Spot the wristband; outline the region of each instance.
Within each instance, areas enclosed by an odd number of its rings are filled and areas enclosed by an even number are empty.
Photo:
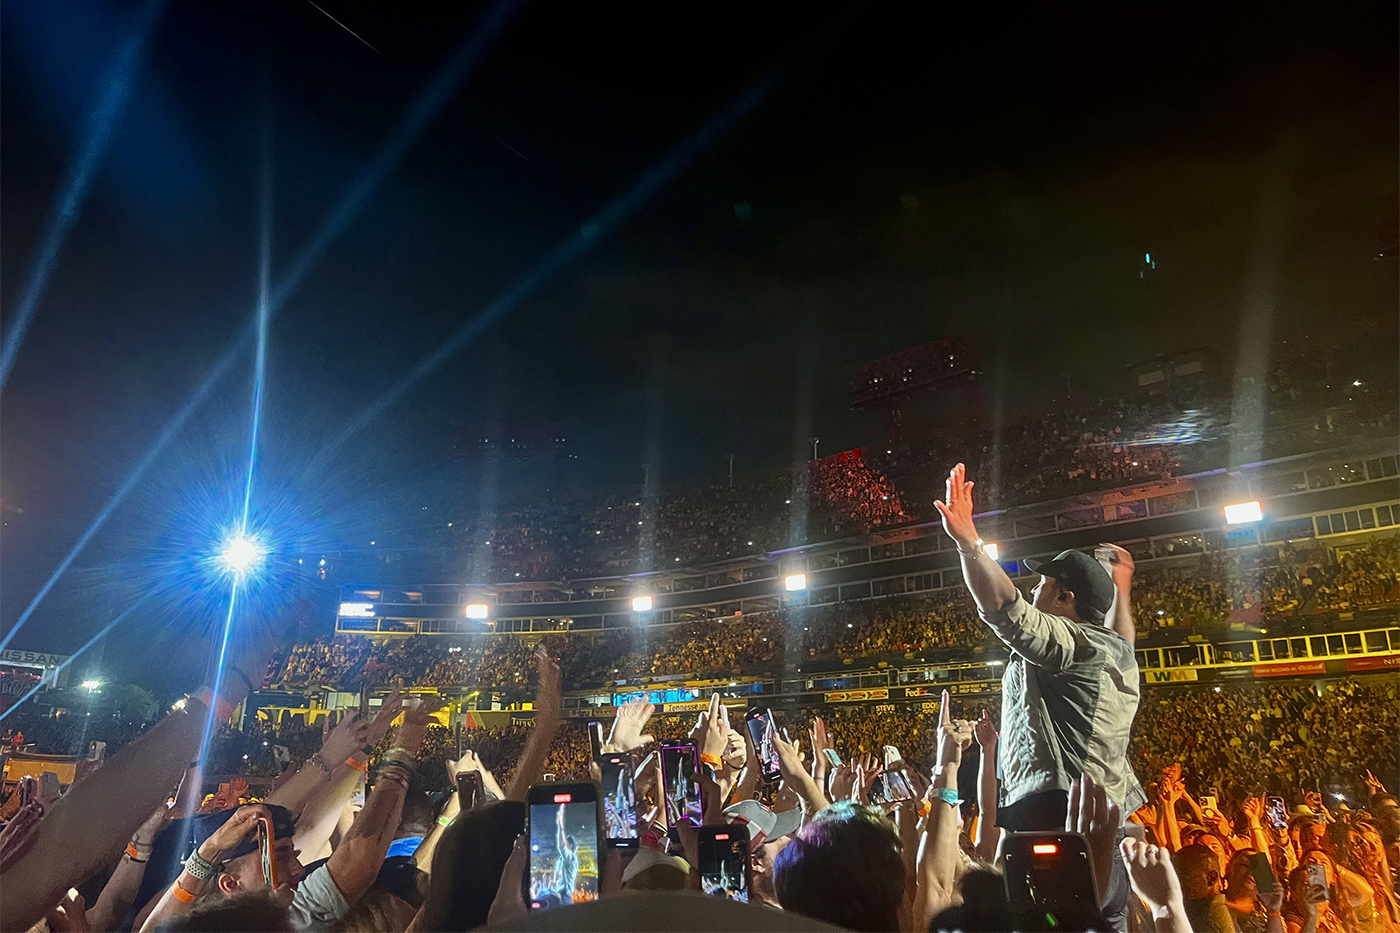
[[[708,765],[712,768],[720,768],[723,764],[722,760],[720,756],[712,753],[702,753],[700,759],[702,763]]]
[[[183,887],[177,878],[172,887],[171,892],[174,899],[184,904],[189,904],[193,902],[196,895]]]
[[[920,801],[920,804],[917,813],[918,817],[923,817],[931,813],[932,805],[929,800],[925,799]]]
[[[197,880],[206,881],[218,874],[218,868],[211,862],[205,859],[195,851],[189,856],[184,865],[184,871]]]
[[[934,788],[934,795],[948,805],[956,807],[961,801],[958,791],[947,787]]]
[[[140,857],[143,853],[132,843],[128,843],[125,854],[131,861],[139,863],[146,863],[149,859]]]
[[[346,759],[345,764],[355,770],[361,772],[367,772],[368,768],[368,762],[360,762],[351,756]]]
[[[440,816],[437,821],[440,826],[449,827],[453,823],[453,819],[446,816]]]
[[[226,722],[233,717],[234,707],[225,700],[219,697],[214,697],[210,687],[204,686],[193,696],[196,700],[212,710],[220,721]]]

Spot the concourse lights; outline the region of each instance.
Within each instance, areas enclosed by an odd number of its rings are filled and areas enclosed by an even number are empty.
[[[472,603],[465,606],[464,613],[467,618],[475,620],[482,620],[486,619],[489,613],[489,608],[487,604],[481,603]]]
[[[350,618],[372,618],[374,614],[374,604],[367,602],[342,602],[339,607],[339,616]]]
[[[1232,525],[1262,521],[1262,511],[1260,502],[1256,500],[1225,506],[1224,512],[1227,524]]]
[[[799,573],[786,576],[784,580],[784,586],[787,591],[798,591],[805,590],[807,585],[805,574]]]
[[[224,541],[219,553],[219,561],[224,570],[235,575],[243,575],[256,569],[265,556],[266,550],[256,539],[238,532]]]
[[[639,613],[652,611],[653,603],[651,596],[637,596],[632,599],[631,607],[633,611]]]
[[[91,692],[99,689],[102,685],[100,680],[91,679],[93,680],[86,680],[82,682],[81,686]]]
[[[999,545],[993,542],[994,543],[985,543],[983,546],[984,553],[993,561],[997,561],[999,557]]]

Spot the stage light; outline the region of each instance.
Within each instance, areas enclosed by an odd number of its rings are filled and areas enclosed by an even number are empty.
[[[632,610],[639,613],[652,611],[653,601],[651,596],[637,596],[632,599]]]
[[[82,682],[81,686],[91,692],[98,690],[102,685],[101,680],[90,679],[92,680],[86,680]]]
[[[805,590],[807,585],[805,574],[799,573],[786,576],[784,580],[784,586],[787,591],[798,591]]]
[[[366,602],[342,602],[339,607],[339,616],[349,618],[372,618],[374,615],[374,604]]]
[[[998,544],[993,542],[994,543],[985,543],[983,546],[984,553],[992,560],[997,561],[999,557],[999,548]]]
[[[482,620],[486,619],[489,613],[489,608],[487,604],[481,603],[472,603],[465,606],[464,614],[467,618],[477,620]]]
[[[256,539],[239,532],[226,539],[219,553],[219,562],[224,570],[235,575],[242,575],[255,570],[265,557],[266,551]]]
[[[1262,520],[1262,511],[1260,502],[1256,500],[1248,502],[1226,505],[1224,511],[1227,524],[1231,525],[1255,522]]]

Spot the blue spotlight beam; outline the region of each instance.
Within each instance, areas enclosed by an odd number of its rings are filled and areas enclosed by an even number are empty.
[[[118,117],[123,110],[148,37],[166,5],[166,0],[150,0],[139,13],[133,32],[121,49],[109,74],[106,87],[89,119],[86,137],[70,166],[57,193],[40,239],[40,245],[27,279],[10,316],[11,323],[0,350],[0,391],[4,387],[67,236],[78,216],[93,183],[101,158]]]
[[[202,734],[199,754],[196,760],[202,761],[206,759],[208,749],[214,730],[214,724],[218,717],[216,712],[217,700],[220,695],[226,664],[228,648],[231,637],[239,589],[237,576],[235,577],[230,589],[228,613],[224,624],[213,678],[210,684],[211,694],[211,706]]]
[[[263,139],[260,202],[260,233],[259,240],[258,301],[256,323],[256,340],[250,441],[244,500],[239,530],[241,534],[246,535],[252,495],[260,429],[260,419],[263,397],[267,335],[270,312],[269,298],[271,257],[272,203],[272,161],[270,128],[265,125]]]
[[[134,467],[58,566],[0,642],[0,650],[4,649],[20,630],[60,577],[109,519],[121,502],[129,493],[166,445],[179,431],[235,360],[244,341],[240,341],[219,360],[190,398],[165,427],[152,446]]]
[[[555,247],[527,274],[498,296],[402,378],[374,400],[325,446],[308,465],[308,472],[313,472],[328,461],[341,446],[392,405],[410,388],[458,352],[478,334],[534,294],[574,260],[586,253],[600,238],[635,213],[732,125],[758,105],[779,81],[779,73],[770,73],[749,88],[726,108],[637,179],[631,188],[608,203],[580,227],[579,231]]]
[[[421,93],[378,152],[296,258],[269,297],[266,316],[270,321],[334,240],[349,226],[377,187],[393,169],[465,79],[525,3],[521,0],[502,0],[493,7],[452,58]],[[256,330],[251,327],[216,361],[187,402],[160,433],[149,450],[134,467],[0,643],[0,650],[6,646],[61,576],[134,487],[151,464],[227,372]]]
[[[82,646],[60,665],[55,669],[55,676],[63,671],[110,632],[146,601],[149,597],[143,596],[126,609],[100,630]],[[1,722],[27,700],[36,694],[43,686],[42,681],[18,699],[8,708],[0,714]]]

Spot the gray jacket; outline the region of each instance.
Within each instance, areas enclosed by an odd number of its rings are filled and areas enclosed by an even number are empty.
[[[1007,806],[1038,792],[1069,789],[1072,779],[1086,773],[1105,787],[1109,797],[1120,805],[1124,819],[1147,801],[1127,758],[1129,736],[1139,702],[1139,671],[1132,645],[1118,633],[1101,626],[1084,625],[1034,609],[1018,592],[1017,600],[1004,609],[980,615],[1012,652],[1003,676],[999,761],[1002,773],[1001,805]]]

